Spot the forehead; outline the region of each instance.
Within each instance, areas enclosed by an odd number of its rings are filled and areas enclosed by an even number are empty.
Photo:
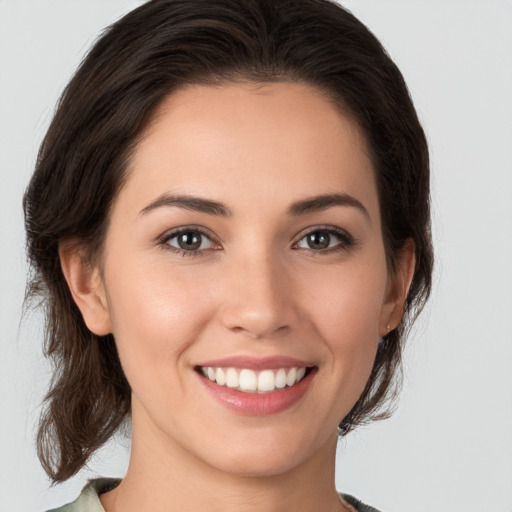
[[[169,95],[161,105],[142,137],[129,164],[125,195],[130,193],[132,204],[140,199],[148,200],[163,192],[184,193],[212,196],[224,202],[235,202],[241,198],[270,200],[291,202],[306,195],[340,192],[359,195],[360,200],[372,203],[376,197],[374,173],[365,138],[357,123],[334,106],[333,102],[318,90],[305,84],[283,82],[269,84],[239,83],[216,86],[189,86]]]

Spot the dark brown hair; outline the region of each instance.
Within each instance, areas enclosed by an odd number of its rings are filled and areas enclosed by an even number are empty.
[[[92,454],[113,435],[130,412],[130,388],[121,367],[112,335],[98,337],[88,330],[66,284],[59,262],[59,244],[71,240],[78,241],[89,261],[93,261],[102,247],[111,207],[121,186],[130,156],[148,122],[164,98],[185,84],[207,84],[237,81],[297,81],[317,87],[361,125],[372,153],[377,180],[386,252],[390,269],[406,239],[411,238],[415,243],[416,267],[406,304],[404,321],[381,341],[369,381],[361,397],[339,426],[342,435],[360,424],[386,415],[382,409],[397,388],[404,334],[430,293],[433,255],[430,235],[428,146],[401,74],[372,33],[348,11],[327,0],[155,0],[140,6],[107,29],[87,55],[61,97],[55,116],[40,148],[36,168],[24,198],[28,253],[32,269],[27,298],[41,297],[46,313],[46,352],[54,362],[54,375],[40,422],[38,448],[42,465],[55,482],[67,479],[82,468]]]

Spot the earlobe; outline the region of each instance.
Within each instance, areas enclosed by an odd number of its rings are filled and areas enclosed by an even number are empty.
[[[413,240],[409,237],[405,242],[401,250],[395,263],[395,274],[391,276],[386,296],[386,301],[382,311],[379,329],[379,334],[381,337],[386,335],[400,324],[404,313],[405,304],[409,290],[414,274],[416,261],[415,252],[415,245]]]
[[[82,250],[76,244],[70,243],[61,243],[59,247],[59,253],[62,271],[66,280],[72,296],[76,304],[80,310],[85,323],[91,332],[102,337],[112,332],[109,311],[104,284],[98,267],[92,265],[85,261]]]

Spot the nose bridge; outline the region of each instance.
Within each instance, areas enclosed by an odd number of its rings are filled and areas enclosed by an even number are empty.
[[[270,249],[260,249],[249,252],[245,251],[234,258],[230,265],[229,286],[222,309],[222,321],[227,328],[238,331],[243,331],[255,338],[266,337],[291,327],[295,319],[295,309],[286,264]]]

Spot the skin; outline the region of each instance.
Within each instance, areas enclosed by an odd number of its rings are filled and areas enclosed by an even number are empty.
[[[338,498],[334,485],[334,467],[338,424],[359,398],[371,371],[379,338],[399,323],[414,264],[413,246],[409,242],[398,258],[396,276],[387,272],[376,184],[364,137],[355,122],[338,111],[319,91],[298,83],[246,84],[186,87],[167,98],[136,149],[128,169],[128,178],[114,203],[99,268],[86,265],[72,246],[61,246],[62,266],[74,297],[90,330],[98,334],[114,333],[124,371],[132,388],[132,453],[127,475],[118,488],[100,497],[107,511],[286,510],[310,511],[349,510]],[[317,369],[304,397],[283,412],[264,416],[241,415],[219,403],[205,389],[194,367],[201,362],[234,355],[295,357],[312,363]],[[216,215],[171,205],[151,207],[163,194],[192,196],[222,203],[231,215]],[[336,205],[292,215],[288,211],[294,203],[326,194],[348,194],[363,206]],[[185,226],[198,226],[208,234],[194,255],[180,253],[169,231]],[[339,228],[344,236],[330,233],[330,246],[326,251],[307,245],[307,232]]]

